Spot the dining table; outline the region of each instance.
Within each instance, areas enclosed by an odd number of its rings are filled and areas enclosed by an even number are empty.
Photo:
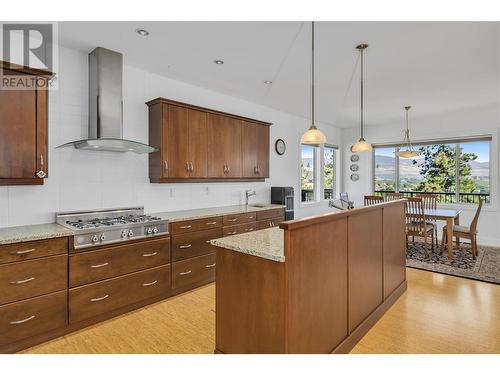
[[[447,237],[447,245],[448,255],[449,261],[453,259],[453,225],[459,225],[460,219],[461,210],[453,209],[445,209],[437,208],[435,209],[424,209],[424,213],[426,220],[437,221],[446,221]]]

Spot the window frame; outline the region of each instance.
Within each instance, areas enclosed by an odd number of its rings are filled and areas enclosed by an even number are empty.
[[[492,154],[493,142],[494,140],[492,135],[487,135],[483,136],[479,136],[431,140],[419,141],[412,143],[415,148],[422,146],[432,145],[451,144],[455,144],[455,202],[449,203],[438,203],[441,205],[473,205],[476,203],[460,202],[460,178],[459,174],[460,164],[460,145],[466,143],[479,142],[484,141],[489,142],[488,152],[489,162],[488,184],[489,186],[489,202],[483,204],[490,206],[492,205],[493,197],[494,196],[492,186]],[[396,152],[402,144],[386,143],[384,144],[374,144],[372,154],[372,192],[375,192],[375,172],[376,166],[375,153],[377,148],[393,148]],[[400,192],[399,187],[400,183],[399,156],[395,155],[395,192]]]
[[[338,191],[339,175],[338,167],[339,153],[339,146],[334,144],[327,143],[322,145],[306,145],[314,148],[314,177],[313,175],[314,183],[314,200],[308,201],[302,201],[301,169],[302,159],[302,154],[301,147],[305,144],[299,143],[299,162],[298,168],[299,172],[298,179],[300,193],[299,197],[299,204],[304,206],[319,205],[326,201],[329,201],[335,199]],[[333,157],[333,167],[334,183],[332,189],[332,199],[328,199],[324,198],[325,181],[324,176],[324,167],[325,163],[324,158],[324,147],[332,148],[334,152]]]

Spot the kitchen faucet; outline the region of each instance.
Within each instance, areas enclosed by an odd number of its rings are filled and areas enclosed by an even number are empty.
[[[254,196],[256,195],[256,191],[254,190],[246,190],[245,193],[246,203],[247,207],[249,203],[249,197]]]

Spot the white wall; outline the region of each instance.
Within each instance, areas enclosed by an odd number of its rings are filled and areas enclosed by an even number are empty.
[[[146,212],[153,212],[237,204],[244,203],[244,190],[251,188],[257,190],[257,196],[250,199],[255,202],[270,202],[270,186],[291,186],[295,187],[297,218],[326,211],[327,202],[307,207],[299,206],[299,154],[298,149],[300,137],[309,125],[309,120],[294,116],[232,97],[163,77],[128,66],[124,66],[124,138],[148,142],[148,117],[145,102],[159,96],[271,122],[270,179],[262,183],[150,184],[148,177],[148,155],[75,150],[71,148],[55,149],[57,145],[87,137],[88,85],[87,54],[65,48],[59,48],[59,90],[50,93],[49,106],[49,177],[43,186],[20,186],[0,187],[0,227],[54,222],[54,212],[61,211],[139,205],[145,206]],[[331,126],[320,125],[330,142],[341,146],[341,131]],[[274,151],[274,143],[277,138],[283,138],[288,146],[285,155],[279,157]]]
[[[412,141],[419,141],[481,135],[492,135],[492,140],[490,153],[491,177],[491,204],[484,206],[478,225],[478,242],[482,244],[500,246],[500,214],[498,202],[499,190],[499,150],[498,139],[500,123],[500,111],[498,105],[485,108],[466,109],[452,113],[446,113],[427,118],[416,118],[411,121],[411,135]],[[343,187],[355,201],[357,205],[362,204],[363,195],[373,192],[373,153],[360,153],[359,170],[360,179],[354,183],[348,178],[352,172],[349,171],[350,161],[350,147],[359,137],[359,129],[345,129],[343,133],[344,155],[344,173],[345,177]],[[403,135],[404,117],[400,123],[365,128],[365,139],[374,144],[397,143],[402,141]],[[444,207],[448,206],[462,208],[461,221],[465,226],[469,224],[475,212],[475,205],[441,205]]]

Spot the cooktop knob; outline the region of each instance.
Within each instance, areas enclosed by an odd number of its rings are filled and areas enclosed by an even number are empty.
[[[98,235],[96,234],[94,234],[91,239],[93,243],[95,243],[99,241]]]
[[[135,236],[134,235],[133,231],[131,230],[128,231],[128,236],[131,237]]]
[[[105,236],[104,233],[100,235],[100,240],[103,241],[105,240]]]
[[[156,233],[154,234],[158,233],[158,228],[155,226],[153,229],[153,233]]]
[[[153,232],[153,230],[150,226],[147,230],[147,234],[152,234]]]
[[[123,230],[121,233],[121,237],[124,238],[126,238],[128,234],[127,230]]]

